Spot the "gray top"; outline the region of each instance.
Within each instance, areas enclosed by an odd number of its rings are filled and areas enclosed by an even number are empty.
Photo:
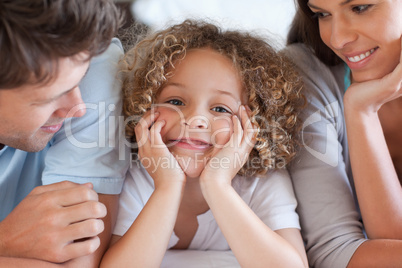
[[[304,92],[307,99],[308,104],[302,115],[302,149],[289,168],[298,202],[298,211],[301,223],[302,233],[305,243],[310,265],[316,267],[346,267],[355,250],[366,240],[356,199],[349,158],[346,130],[343,112],[343,97],[345,89],[345,65],[341,64],[334,67],[328,67],[315,57],[312,51],[302,44],[296,44],[287,47],[284,51],[287,56],[294,61],[303,77],[306,88]]]

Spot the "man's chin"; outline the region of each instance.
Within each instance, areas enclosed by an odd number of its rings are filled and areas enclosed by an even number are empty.
[[[47,145],[53,136],[53,134],[51,137],[44,139],[46,138],[39,139],[27,140],[24,142],[20,142],[18,143],[14,146],[9,146],[23,151],[30,152],[38,152],[44,149]]]

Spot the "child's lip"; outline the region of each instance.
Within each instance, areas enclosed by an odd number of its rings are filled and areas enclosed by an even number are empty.
[[[213,145],[212,144],[202,139],[187,138],[183,138],[179,139],[174,139],[169,141],[173,144],[171,145],[176,145],[182,147],[192,149],[203,149],[208,148]]]

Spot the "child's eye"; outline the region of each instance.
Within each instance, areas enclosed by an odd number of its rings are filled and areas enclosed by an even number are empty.
[[[167,103],[177,106],[179,106],[183,105],[185,104],[181,101],[177,99],[173,99],[166,102]]]
[[[231,112],[227,109],[223,107],[218,106],[218,107],[211,108],[213,109],[211,110],[219,113],[229,113]]]
[[[371,6],[372,5],[357,5],[359,6],[354,6],[352,7],[352,11],[358,14],[362,13],[368,10]]]

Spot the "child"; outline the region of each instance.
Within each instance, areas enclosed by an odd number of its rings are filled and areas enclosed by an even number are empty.
[[[124,85],[125,113],[128,118],[127,134],[138,147],[138,159],[128,173],[121,197],[118,217],[110,248],[104,257],[102,265],[117,267],[127,266],[150,267],[159,267],[167,249],[232,250],[241,267],[308,267],[299,228],[298,216],[295,211],[296,203],[288,174],[285,170],[267,171],[276,167],[283,167],[294,156],[298,124],[297,115],[304,100],[300,93],[302,86],[301,81],[287,60],[279,55],[263,40],[250,35],[237,32],[223,32],[214,25],[202,22],[186,21],[148,37],[127,53]]]

